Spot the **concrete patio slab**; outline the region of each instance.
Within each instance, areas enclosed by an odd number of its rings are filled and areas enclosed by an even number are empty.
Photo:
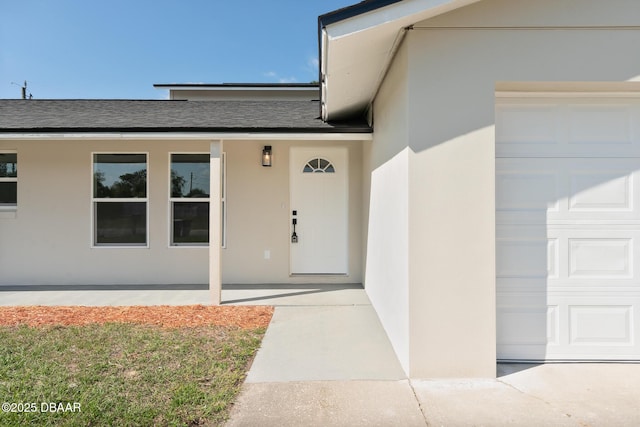
[[[114,306],[151,305],[211,305],[212,297],[206,285],[120,285],[116,286],[104,285],[68,285],[64,286],[36,285],[17,285],[15,286],[0,286],[0,305],[7,306],[46,305]],[[318,284],[272,285],[259,284],[255,285],[224,285],[222,291],[222,304],[229,305],[315,306],[322,305],[370,305],[369,300],[360,284]]]
[[[592,364],[576,363],[572,364],[517,365],[505,364],[498,365],[499,379],[493,380],[412,380],[411,383],[425,415],[428,425],[439,426],[539,426],[543,425],[564,426],[635,426],[640,424],[640,365],[628,364]]]
[[[146,290],[142,289],[134,290],[118,290],[112,289],[94,290],[70,290],[48,291],[0,291],[0,306],[23,306],[34,305],[57,306],[128,306],[141,305],[145,306],[158,305],[195,305],[199,304],[206,305],[210,304],[211,297],[208,290],[164,290],[160,289]]]
[[[493,380],[436,380],[430,381],[412,380],[412,384],[429,426],[556,426],[560,427],[571,426],[575,427],[580,426],[577,420],[573,419],[558,408],[552,407],[545,402],[535,397],[522,393],[506,384]]]
[[[581,425],[596,426],[640,426],[640,364],[626,363],[550,363],[541,365],[519,364],[500,364],[498,369],[499,381],[562,410],[573,418],[581,421]]]
[[[425,426],[425,421],[408,381],[403,381],[371,381],[305,382],[245,384],[240,396],[234,406],[227,427],[251,426],[311,426],[401,426],[405,427]]]
[[[276,307],[273,317],[247,378],[246,383],[302,381],[351,380],[398,380],[407,378],[371,305],[355,306]]]

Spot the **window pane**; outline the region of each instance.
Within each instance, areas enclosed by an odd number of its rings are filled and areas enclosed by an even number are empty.
[[[0,153],[0,178],[17,177],[17,153]]]
[[[210,178],[210,156],[207,154],[172,154],[171,159],[171,197],[191,197],[195,198],[200,197],[205,198],[209,198]]]
[[[99,198],[146,198],[146,193],[147,171],[146,154],[94,154],[94,197]]]
[[[0,205],[17,205],[17,182],[0,182]]]
[[[173,202],[173,244],[202,243],[209,243],[209,202]]]
[[[122,244],[126,245],[133,244],[142,245],[146,244],[146,202],[95,202],[96,228],[96,244]]]
[[[335,171],[334,167],[328,160],[320,158],[316,158],[308,162],[303,169],[303,173],[334,173]]]

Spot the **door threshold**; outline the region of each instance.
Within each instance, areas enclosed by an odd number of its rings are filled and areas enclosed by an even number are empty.
[[[292,273],[291,272],[290,277],[306,277],[310,276],[317,277],[321,276],[340,277],[346,277],[349,275],[346,273]]]

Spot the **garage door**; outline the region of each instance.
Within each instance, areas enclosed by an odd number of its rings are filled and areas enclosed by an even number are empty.
[[[498,98],[496,109],[496,172],[497,324],[498,358],[504,360],[640,360],[640,98],[595,96],[583,96],[508,98]]]

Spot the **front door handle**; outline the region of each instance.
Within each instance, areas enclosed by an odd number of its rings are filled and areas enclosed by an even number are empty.
[[[293,228],[293,232],[291,236],[291,242],[294,243],[298,243],[298,236],[296,232],[297,218],[293,218],[292,221]],[[298,213],[294,209],[293,214],[295,215]]]

